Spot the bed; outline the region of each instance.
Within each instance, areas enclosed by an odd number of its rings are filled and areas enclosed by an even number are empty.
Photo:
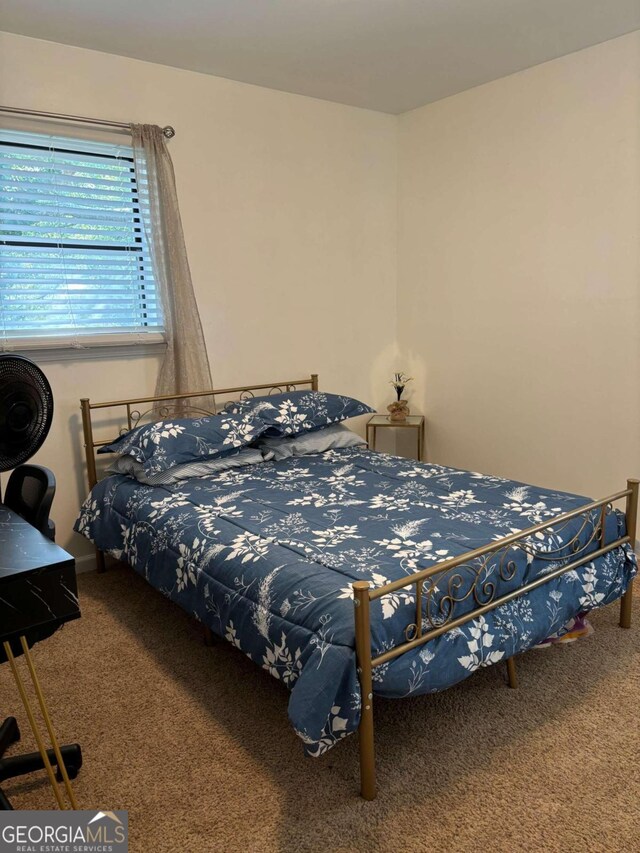
[[[145,398],[104,403],[81,402],[90,492],[75,527],[100,550],[126,562],[156,588],[281,681],[290,690],[289,717],[309,756],[321,756],[348,734],[359,731],[362,797],[375,798],[373,695],[397,698],[444,690],[482,667],[505,662],[512,687],[515,682],[515,657],[552,636],[561,636],[573,617],[622,598],[620,625],[630,627],[632,582],[637,569],[634,549],[639,480],[629,480],[624,490],[597,501],[485,475],[373,452],[362,446],[246,466],[165,486],[148,486],[121,474],[98,479],[95,451],[110,440],[95,439],[95,413],[123,411],[123,429],[130,429],[145,418],[168,417],[176,405],[188,413],[190,401],[209,399],[207,411],[216,412],[230,400],[306,387],[317,391],[317,375],[308,379],[195,393],[174,398]],[[617,501],[625,501],[624,513],[613,508]]]

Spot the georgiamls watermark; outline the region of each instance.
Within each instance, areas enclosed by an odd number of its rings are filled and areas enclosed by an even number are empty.
[[[128,813],[124,811],[34,811],[0,811],[0,853],[128,853]]]

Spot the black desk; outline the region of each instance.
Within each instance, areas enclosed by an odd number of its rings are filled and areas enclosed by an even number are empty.
[[[9,509],[0,504],[0,661],[8,661],[45,767],[60,807],[65,808],[42,737],[37,726],[34,713],[16,663],[16,656],[24,655],[38,703],[72,807],[77,808],[59,747],[29,649],[35,643],[49,636],[64,623],[80,617],[74,558]]]
[[[80,617],[74,558],[9,509],[0,504],[0,643],[11,639],[13,648],[19,645],[14,641],[22,635],[28,635],[29,646],[40,632],[44,638],[54,632],[61,624]]]

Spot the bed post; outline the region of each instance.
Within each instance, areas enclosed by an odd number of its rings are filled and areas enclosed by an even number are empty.
[[[376,796],[374,737],[372,700],[373,699],[370,617],[370,602],[369,591],[370,585],[368,581],[357,581],[352,584],[354,594],[355,628],[357,670],[361,689],[361,714],[358,732],[359,736],[361,795],[365,800],[373,800]]]
[[[627,488],[631,491],[631,495],[627,496],[625,513],[626,519],[626,531],[631,540],[630,545],[635,551],[638,503],[640,480],[634,479],[627,479]],[[633,592],[633,581],[631,581],[628,586],[626,591],[621,600],[620,615],[620,626],[624,628],[631,628],[631,623]]]
[[[311,380],[311,386],[313,391],[318,391],[318,374],[311,374],[310,378]]]
[[[89,398],[81,398],[81,406],[85,453],[87,469],[87,478],[90,491],[97,484],[97,476],[92,426],[91,419],[91,410]],[[96,549],[96,565],[98,573],[102,573],[106,570],[104,556],[103,552]]]
[[[95,547],[96,563],[96,567],[97,573],[102,573],[106,572],[105,556],[103,552],[96,548]]]
[[[87,469],[87,478],[90,490],[97,484],[97,476],[93,442],[93,436],[90,409],[90,402],[89,398],[81,398],[81,406],[85,454]]]

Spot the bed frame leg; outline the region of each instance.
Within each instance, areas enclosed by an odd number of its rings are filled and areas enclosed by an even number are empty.
[[[507,660],[506,664],[507,668],[508,684],[510,688],[515,689],[518,687],[518,681],[516,668],[515,657],[512,657]]]
[[[363,696],[363,706],[361,712],[361,719],[358,731],[359,739],[360,778],[361,782],[360,794],[363,798],[370,801],[376,799],[376,781],[375,758],[374,735],[372,702],[371,698],[365,700],[365,696],[371,696],[372,692]]]
[[[631,546],[635,548],[638,505],[638,501],[640,485],[640,480],[636,479],[627,479],[627,487],[632,493],[627,497],[625,514],[626,518],[626,531],[631,540]],[[629,583],[626,591],[621,600],[620,615],[620,626],[627,629],[631,627],[633,596],[633,581]]]
[[[631,627],[633,596],[633,581],[629,583],[629,584],[625,593],[621,599],[620,612],[620,618],[619,623],[620,627],[628,629]]]
[[[372,693],[372,682],[369,581],[357,581],[352,584],[354,595],[356,649],[357,667],[361,691],[361,717],[358,731],[360,764],[361,796],[367,800],[374,800],[376,796],[376,781]]]
[[[96,550],[96,563],[97,573],[105,573],[106,571],[105,557],[103,552],[97,549]]]

